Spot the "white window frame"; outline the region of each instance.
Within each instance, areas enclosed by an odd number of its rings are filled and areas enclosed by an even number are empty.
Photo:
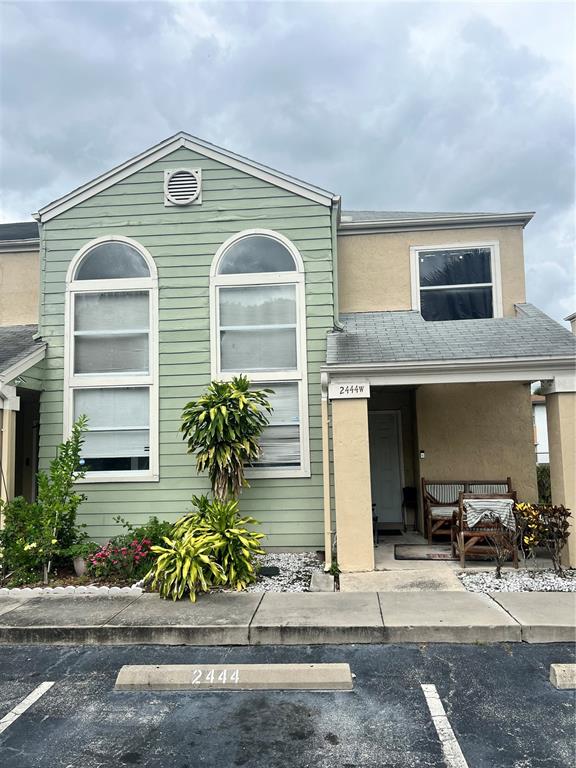
[[[299,252],[289,239],[277,232],[265,229],[249,229],[234,235],[226,240],[218,249],[213,260],[210,273],[210,323],[211,373],[212,379],[227,381],[244,371],[222,371],[220,367],[220,339],[219,288],[232,287],[276,285],[294,285],[296,296],[297,328],[296,338],[297,358],[297,367],[293,369],[262,371],[250,371],[246,373],[252,383],[273,386],[275,382],[289,383],[293,382],[298,384],[299,399],[300,439],[300,468],[249,467],[246,471],[247,478],[310,478],[310,454],[308,400],[308,380],[304,262]],[[296,269],[291,272],[266,272],[258,273],[218,274],[220,262],[229,248],[238,241],[255,235],[266,236],[279,242],[286,247],[293,257]]]
[[[128,237],[117,235],[110,235],[97,238],[84,245],[75,255],[69,266],[66,279],[65,308],[64,381],[64,440],[69,437],[74,419],[74,392],[78,390],[146,387],[149,391],[149,466],[148,470],[93,472],[87,472],[81,483],[138,482],[157,482],[159,478],[159,415],[158,392],[159,377],[158,358],[158,279],[156,266],[150,253],[138,242]],[[95,293],[135,292],[147,290],[149,298],[149,360],[148,373],[78,374],[74,372],[74,303],[76,294]],[[149,269],[150,277],[119,279],[75,280],[76,273],[82,260],[94,247],[107,242],[123,242],[135,248],[144,259]]]
[[[421,251],[467,250],[475,248],[490,249],[491,256],[490,263],[492,279],[490,283],[458,284],[458,287],[492,287],[492,296],[493,318],[503,317],[503,311],[500,254],[500,243],[496,240],[485,241],[463,242],[435,245],[419,245],[410,247],[411,279],[411,297],[412,309],[421,312],[420,290],[438,290],[444,287],[455,287],[455,285],[445,286],[436,286],[428,288],[420,286],[419,256]]]

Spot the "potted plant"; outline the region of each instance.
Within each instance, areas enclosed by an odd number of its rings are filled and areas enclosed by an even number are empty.
[[[72,559],[75,573],[77,576],[81,576],[85,574],[87,566],[86,561],[90,554],[91,554],[97,550],[99,546],[98,544],[89,540],[86,537],[77,541],[65,550],[64,554]]]

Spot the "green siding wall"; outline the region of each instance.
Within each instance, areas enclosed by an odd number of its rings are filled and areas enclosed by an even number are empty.
[[[289,238],[299,250],[305,262],[311,467],[310,479],[253,479],[251,488],[242,492],[242,510],[260,519],[268,547],[323,547],[321,426],[320,415],[320,365],[325,359],[325,338],[333,323],[331,212],[327,208],[183,148],[44,224],[42,236],[42,278],[41,333],[48,346],[41,409],[40,465],[45,468],[62,436],[63,412],[63,352],[65,275],[71,258],[87,241],[108,234],[121,234],[135,239],[147,248],[155,260],[159,276],[160,412],[160,481],[156,483],[115,483],[81,486],[88,498],[81,514],[91,537],[106,537],[119,531],[112,518],[117,514],[133,521],[145,521],[152,513],[172,520],[190,508],[190,496],[209,490],[206,477],[198,477],[178,431],[183,404],[200,394],[210,381],[209,270],[216,250],[228,237],[248,228],[271,228]],[[197,207],[167,208],[163,206],[163,171],[183,165],[203,168],[203,203]]]

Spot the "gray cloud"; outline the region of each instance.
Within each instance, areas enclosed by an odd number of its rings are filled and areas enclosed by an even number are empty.
[[[530,19],[519,26],[494,6],[424,3],[208,3],[1,3],[1,165],[4,219],[25,218],[33,210],[178,130],[184,130],[342,194],[345,207],[417,210],[537,210],[537,216],[525,232],[529,298],[558,319],[575,308],[573,261],[574,112],[569,39],[574,22],[573,8],[564,4],[526,4]]]

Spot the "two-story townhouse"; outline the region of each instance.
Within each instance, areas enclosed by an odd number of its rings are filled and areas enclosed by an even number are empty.
[[[404,525],[406,489],[418,489],[421,477],[490,479],[511,476],[519,497],[533,501],[537,495],[529,383],[546,381],[554,499],[574,507],[574,336],[524,300],[523,229],[533,214],[426,214],[341,211],[340,197],[180,132],[40,210],[37,215],[40,238],[40,333],[29,353],[46,356],[30,365],[30,381],[41,371],[40,466],[45,466],[78,413],[90,417],[83,458],[89,471],[81,487],[87,498],[81,514],[92,538],[113,535],[115,514],[140,522],[153,514],[173,520],[189,508],[190,496],[207,490],[206,478],[197,476],[179,433],[181,407],[202,392],[211,379],[246,373],[255,384],[273,388],[274,413],[262,441],[263,459],[249,471],[251,487],[242,493],[242,508],[262,522],[268,548],[330,550],[335,539],[342,570],[373,569],[373,517],[382,528]],[[423,531],[421,502],[409,522]],[[13,378],[3,385],[19,393]]]

